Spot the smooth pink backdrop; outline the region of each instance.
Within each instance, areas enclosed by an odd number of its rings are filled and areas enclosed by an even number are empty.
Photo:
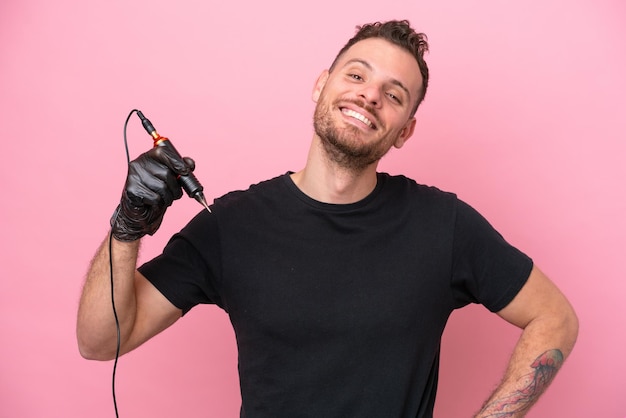
[[[453,191],[480,210],[511,242],[528,253],[565,292],[579,313],[581,327],[578,345],[551,388],[528,417],[625,417],[626,411],[625,237],[626,75],[626,5],[622,0],[507,2],[493,0],[318,2],[113,1],[109,2],[5,0],[0,4],[0,117],[2,181],[0,275],[0,417],[112,417],[111,363],[88,362],[79,357],[73,329],[80,289],[89,260],[104,237],[126,174],[121,127],[130,109],[140,108],[183,153],[196,158],[198,174],[209,198],[303,166],[311,135],[311,91],[314,81],[359,23],[405,17],[430,37],[431,86],[418,115],[417,131],[408,145],[384,158],[380,170],[410,175],[420,182]],[[149,343],[119,360],[117,375],[117,396],[121,417],[238,417],[239,400],[234,337],[225,315],[215,307],[201,306]],[[444,336],[440,385],[436,409],[437,417],[469,417],[496,384],[519,332],[476,305],[454,313]],[[186,197],[171,208],[158,235],[144,240],[142,260],[156,255],[169,237],[200,209]],[[134,157],[152,144],[135,118],[129,128],[130,152]]]

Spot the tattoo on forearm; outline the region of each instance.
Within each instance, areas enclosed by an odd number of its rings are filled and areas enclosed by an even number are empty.
[[[557,349],[553,349],[545,352],[535,359],[531,366],[534,370],[530,373],[521,377],[519,381],[523,387],[516,390],[507,396],[491,400],[483,407],[482,412],[484,417],[508,418],[513,417],[528,410],[545,390],[553,379],[563,362],[563,355],[561,351]]]

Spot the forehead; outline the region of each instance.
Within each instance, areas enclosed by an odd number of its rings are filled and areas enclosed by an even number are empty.
[[[408,87],[411,91],[417,91],[421,88],[422,78],[418,63],[414,56],[409,52],[401,47],[381,38],[370,38],[358,42],[353,45],[338,59],[335,67],[339,69],[354,63],[365,62],[370,66],[373,71],[380,75],[400,81],[404,85]]]

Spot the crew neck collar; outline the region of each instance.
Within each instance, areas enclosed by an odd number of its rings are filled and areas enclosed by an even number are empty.
[[[290,171],[283,175],[284,182],[296,198],[310,206],[326,210],[341,211],[346,211],[356,209],[365,206],[376,198],[380,193],[386,181],[386,176],[381,173],[377,173],[377,180],[376,185],[372,191],[362,199],[356,202],[344,204],[328,203],[319,201],[310,197],[301,190],[294,182],[291,177],[292,171]]]

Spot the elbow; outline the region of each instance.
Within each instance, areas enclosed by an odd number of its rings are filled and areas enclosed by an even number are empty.
[[[79,352],[82,357],[87,360],[106,361],[114,359],[115,357],[108,354],[108,353],[90,348],[83,345],[79,344],[78,349],[79,347]]]
[[[566,316],[563,322],[563,326],[566,331],[566,333],[569,345],[569,353],[572,350],[577,340],[579,332],[579,320],[574,310],[570,306],[570,312]]]
[[[80,354],[84,359],[89,360],[102,361],[106,361],[114,359],[116,357],[111,356],[106,353],[95,350],[89,349],[80,345],[79,346],[79,350]]]
[[[579,331],[579,320],[572,306],[569,303],[557,313],[553,314],[550,329],[553,330],[549,333],[558,338],[560,349],[565,357],[569,356],[577,340]]]
[[[85,360],[106,361],[111,360],[115,358],[117,353],[117,349],[115,347],[112,351],[107,345],[100,342],[93,342],[83,337],[79,334],[77,335],[78,349],[80,354]]]

